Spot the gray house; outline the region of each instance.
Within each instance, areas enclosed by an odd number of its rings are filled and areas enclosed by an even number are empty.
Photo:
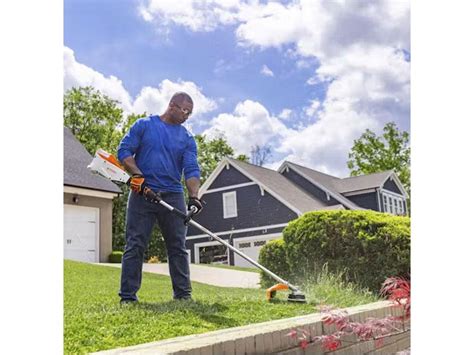
[[[64,258],[80,261],[91,262],[107,262],[109,255],[112,251],[112,214],[113,198],[119,195],[121,191],[117,186],[105,178],[91,173],[87,168],[92,158],[82,144],[77,140],[69,129],[65,127],[64,132]]]
[[[338,209],[357,210],[369,209],[382,212],[403,215],[407,212],[406,202],[407,194],[396,174],[392,171],[342,179],[313,170],[290,162],[284,162],[277,171],[272,170],[226,157],[216,168],[200,189],[199,196],[207,203],[203,211],[193,219],[256,260],[261,248],[267,241],[281,237],[283,228],[292,220],[309,211]],[[194,227],[190,227],[187,236],[187,247],[191,262],[198,263],[220,262],[225,264],[248,267],[253,266],[240,256],[228,252],[226,248]]]

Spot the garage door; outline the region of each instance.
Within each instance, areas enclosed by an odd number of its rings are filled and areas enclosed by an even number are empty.
[[[260,250],[269,240],[275,239],[282,236],[280,235],[271,237],[267,236],[265,238],[259,237],[261,238],[252,237],[235,239],[234,244],[238,250],[242,252],[248,256],[252,259],[258,262],[258,258]],[[248,267],[255,268],[255,266],[240,256],[235,253],[234,266]]]
[[[88,262],[99,262],[99,208],[69,205],[65,204],[64,207],[64,258],[74,260]]]

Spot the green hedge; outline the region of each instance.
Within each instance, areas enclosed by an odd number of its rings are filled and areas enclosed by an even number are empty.
[[[123,253],[122,251],[113,251],[109,256],[109,262],[112,263],[121,263],[122,259]]]
[[[292,278],[289,265],[286,258],[286,253],[285,244],[283,239],[276,239],[270,241],[263,246],[260,251],[259,256],[258,262],[268,268],[272,272],[286,280],[288,280]],[[260,271],[261,277],[261,281],[260,283],[262,287],[267,288],[271,286],[277,282],[262,271]]]
[[[275,272],[285,272],[280,260],[276,260],[277,256],[281,259],[285,254],[288,270],[286,274],[294,278],[290,282],[309,280],[321,270],[323,264],[327,263],[329,272],[337,273],[345,270],[348,281],[354,282],[373,291],[378,291],[383,281],[389,276],[407,276],[410,272],[410,218],[392,215],[371,211],[347,211],[322,211],[310,212],[293,221],[284,229],[283,234],[284,243],[275,244],[270,242],[260,253],[260,259],[266,267]]]

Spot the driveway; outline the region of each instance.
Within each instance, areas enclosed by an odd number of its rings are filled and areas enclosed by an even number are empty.
[[[191,280],[202,283],[216,286],[225,287],[252,288],[260,288],[259,284],[260,280],[260,275],[259,273],[234,270],[207,266],[203,266],[195,264],[190,264],[190,272]],[[143,271],[169,276],[168,263],[153,264],[143,263]],[[120,268],[122,264],[101,263],[97,265],[111,266]]]

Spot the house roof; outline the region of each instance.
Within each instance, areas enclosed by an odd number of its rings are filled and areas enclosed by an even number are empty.
[[[393,170],[389,170],[377,173],[369,174],[365,175],[342,178],[335,177],[291,162],[285,162],[286,164],[296,167],[306,175],[316,181],[322,184],[327,188],[332,190],[340,194],[362,190],[381,187],[382,185],[394,172]]]
[[[350,177],[334,181],[334,186],[338,192],[343,193],[361,190],[380,187],[388,178],[393,172],[392,170],[388,170],[383,172],[365,175],[359,176]]]
[[[315,210],[324,209],[328,207],[320,201],[310,196],[282,175],[276,171],[258,166],[231,158],[227,158],[233,165],[239,168],[256,181],[275,194],[279,195],[279,197],[296,208],[302,213]],[[329,206],[332,208],[338,208],[335,206]]]
[[[116,193],[122,193],[121,189],[116,185],[105,178],[92,173],[87,167],[89,165],[93,158],[87,151],[83,145],[75,138],[69,128],[64,127],[64,185],[71,186]]]
[[[304,167],[300,165],[285,161],[279,171],[282,171],[284,166],[288,166],[294,170],[299,171],[310,179],[315,183],[320,185],[324,189],[328,192],[338,201],[349,208],[357,210],[363,209],[342,195],[339,191],[337,185],[341,179],[336,177],[319,172],[315,170]]]

